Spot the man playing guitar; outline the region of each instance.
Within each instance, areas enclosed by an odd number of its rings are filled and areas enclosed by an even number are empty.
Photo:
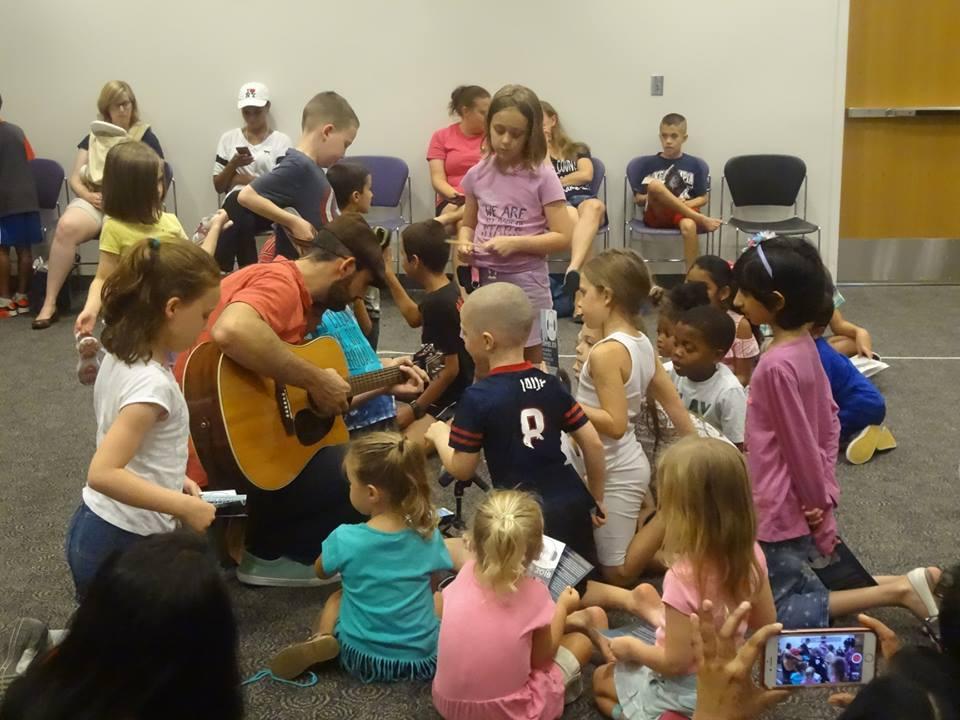
[[[300,344],[325,309],[342,310],[356,298],[362,298],[368,286],[386,287],[384,264],[378,240],[361,216],[348,212],[320,229],[312,241],[300,247],[301,257],[293,261],[279,258],[272,263],[247,266],[222,279],[220,302],[209,318],[196,344],[213,340],[226,356],[255,373],[307,391],[318,412],[338,415],[350,408],[350,385],[335,370],[320,368],[294,355],[284,343]],[[292,483],[277,491],[248,490],[247,548],[237,574],[241,581],[259,585],[301,586],[318,584],[312,565],[326,536],[340,524],[363,521],[350,504],[348,484],[340,468],[345,448],[333,446],[320,450]],[[408,397],[421,393],[427,375],[405,358],[391,361],[400,365],[408,381],[385,391]],[[187,474],[202,485],[207,477],[192,449]],[[181,382],[190,349],[178,357],[174,373]],[[372,397],[369,392],[351,399],[357,405]]]

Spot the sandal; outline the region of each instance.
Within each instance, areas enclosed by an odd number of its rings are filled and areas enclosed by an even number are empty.
[[[936,644],[940,644],[939,623],[939,607],[934,592],[940,585],[939,581],[933,585],[934,591],[931,590],[931,578],[927,569],[919,567],[908,572],[906,576],[913,590],[923,603],[928,616],[922,619],[923,630]],[[950,584],[946,584],[941,590],[942,593]],[[952,575],[948,583],[952,584]],[[942,581],[945,574],[941,574]]]
[[[43,330],[48,328],[59,320],[59,311],[55,310],[53,314],[48,318],[41,319],[37,318],[32,321],[31,326],[33,330]]]

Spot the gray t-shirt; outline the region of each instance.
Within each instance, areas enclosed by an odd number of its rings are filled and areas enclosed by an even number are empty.
[[[719,363],[713,376],[704,382],[694,382],[685,377],[678,376],[671,366],[668,371],[686,408],[695,415],[701,417],[724,434],[734,444],[743,443],[746,409],[746,391],[732,371],[725,364]]]
[[[255,179],[251,185],[257,193],[276,204],[281,209],[292,208],[318,230],[340,214],[333,191],[322,169],[310,158],[298,149],[290,148],[270,172]],[[288,236],[284,227],[276,226],[276,242],[277,254],[292,259],[299,257],[293,242]]]
[[[35,183],[29,164],[29,145],[21,128],[9,122],[0,122],[0,217],[17,214],[38,211],[39,207]]]

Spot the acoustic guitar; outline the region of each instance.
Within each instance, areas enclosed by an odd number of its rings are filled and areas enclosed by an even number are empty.
[[[191,437],[200,460],[208,475],[210,488],[245,490],[251,485],[264,490],[280,490],[294,479],[320,448],[348,442],[348,431],[341,415],[327,416],[316,411],[305,389],[281,384],[252,372],[224,355],[214,342],[197,345],[188,358],[183,375],[183,392],[189,408]],[[349,382],[352,396],[402,383],[408,377],[396,366],[348,377],[346,359],[337,341],[329,337],[321,337],[302,345],[287,345],[291,352],[317,366],[335,370]],[[443,354],[426,344],[414,356],[414,361],[432,377],[442,368]]]

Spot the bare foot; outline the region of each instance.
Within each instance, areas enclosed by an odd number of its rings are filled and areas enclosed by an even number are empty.
[[[713,232],[720,228],[722,224],[722,220],[704,215],[702,218],[698,218],[701,226],[708,232]]]
[[[906,576],[901,577],[902,586],[901,590],[902,598],[900,602],[901,606],[909,610],[917,617],[922,620],[926,619],[930,614],[924,603],[916,591],[912,586]],[[931,593],[938,582],[942,573],[940,569],[935,567],[926,567],[926,573],[927,583]]]
[[[631,601],[630,606],[626,608],[631,614],[655,626],[663,623],[663,604],[659,594],[653,586],[647,583],[643,583],[631,590]]]
[[[592,629],[605,629],[609,627],[609,622],[606,613],[602,608],[596,606],[592,606],[577,611],[568,615],[565,627],[566,632],[575,632],[577,631],[589,634]]]

